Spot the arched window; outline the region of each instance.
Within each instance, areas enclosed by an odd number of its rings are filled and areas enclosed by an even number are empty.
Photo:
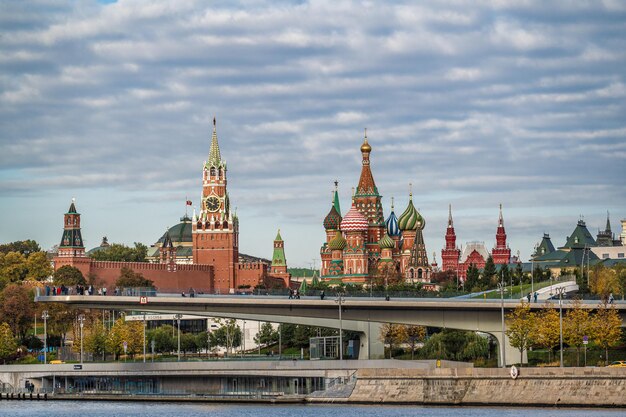
[[[418,279],[421,279],[422,277],[422,270],[420,269],[418,269]]]
[[[211,167],[210,170],[210,176],[215,176],[216,174],[216,172],[215,167]]]

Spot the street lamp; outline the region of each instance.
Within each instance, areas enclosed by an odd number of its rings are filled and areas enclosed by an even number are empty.
[[[557,287],[556,292],[559,297],[559,314],[560,336],[560,366],[562,369],[564,365],[563,360],[563,334],[562,311],[562,299],[563,295],[565,292],[565,287]]]
[[[342,331],[342,304],[345,300],[343,296],[343,294],[339,293],[338,296],[335,301],[338,305],[339,309],[339,359],[343,361],[343,352]]]
[[[47,362],[47,319],[50,317],[47,309],[42,312],[42,316],[41,316],[44,321],[44,364],[48,363]]]
[[[505,285],[502,281],[498,283],[498,290],[500,291],[501,299],[501,341],[500,345],[501,357],[502,362],[501,367],[506,368],[505,345],[505,328],[504,313],[503,296]]]
[[[145,364],[146,360],[146,315],[144,312],[143,317],[143,361]]]
[[[180,363],[180,323],[182,316],[182,314],[177,314],[173,317],[175,318],[177,322],[178,332],[177,351],[177,359]]]
[[[80,363],[83,364],[83,331],[85,316],[82,314],[78,316],[78,320],[80,324],[80,339],[81,343],[80,350]]]

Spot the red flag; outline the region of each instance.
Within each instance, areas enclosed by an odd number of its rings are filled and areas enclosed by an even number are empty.
[[[191,206],[192,205],[192,201],[191,200],[187,200],[186,203],[186,205]]]

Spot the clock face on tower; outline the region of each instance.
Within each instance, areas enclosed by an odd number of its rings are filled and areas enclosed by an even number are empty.
[[[206,206],[207,210],[211,212],[217,212],[220,206],[220,201],[217,197],[213,196],[212,196],[206,199]]]

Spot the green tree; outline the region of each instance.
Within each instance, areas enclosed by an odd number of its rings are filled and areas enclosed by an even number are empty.
[[[509,265],[503,264],[500,269],[499,274],[499,279],[503,282],[505,286],[509,285],[512,279],[511,275],[512,275],[511,271],[508,266]]]
[[[2,322],[4,323],[0,323],[0,360],[3,360],[3,363],[6,363],[6,359],[10,358],[16,354],[17,344],[13,333],[8,323]]]
[[[219,328],[211,333],[211,342],[212,346],[220,346],[225,348],[227,355],[231,353],[233,349],[240,346],[242,341],[242,332],[240,327],[236,324],[236,320],[232,319],[218,319],[217,322],[220,326]]]
[[[78,315],[82,313],[77,310],[72,309],[65,305],[57,303],[52,303],[47,305],[47,309],[50,317],[48,320],[48,335],[56,335],[60,337],[62,345],[65,345],[67,334],[72,328],[77,319]]]
[[[496,274],[496,268],[492,256],[489,256],[486,261],[485,266],[482,272],[480,280],[480,285],[482,290],[495,287],[498,281]]]
[[[470,266],[468,267],[466,275],[465,288],[468,292],[480,291],[480,273],[478,269],[474,264],[470,264]]]
[[[166,353],[171,352],[176,349],[177,343],[174,334],[176,330],[173,326],[169,325],[164,325],[149,331],[147,336],[149,345],[153,340],[155,343],[155,352],[160,353]]]
[[[435,334],[428,338],[424,345],[419,351],[420,357],[431,359],[466,360],[474,360],[487,357],[489,353],[489,345],[487,339],[480,336],[474,332],[449,329],[443,329],[443,331]]]
[[[138,262],[146,262],[147,250],[148,250],[147,246],[136,241],[133,248],[127,246],[122,244],[113,243],[105,249],[97,251],[91,254],[90,257],[95,260],[102,261]]]
[[[621,336],[621,319],[615,307],[616,306],[610,306],[605,302],[600,304],[596,313],[592,319],[593,338],[596,345],[605,350],[605,364],[608,365],[608,348],[616,345],[620,342]]]
[[[260,330],[254,338],[255,343],[259,345],[268,346],[278,342],[279,335],[277,330],[275,330],[271,323],[267,322],[262,324]]]
[[[522,264],[523,263],[519,262],[516,265],[514,275],[515,282],[513,283],[521,285],[523,284],[523,278],[524,276]]]
[[[84,350],[93,353],[94,356],[104,356],[106,351],[106,344],[108,333],[106,326],[98,319],[90,322],[88,327],[84,331]]]
[[[26,261],[27,272],[26,279],[40,281],[49,277],[53,274],[53,270],[45,252],[34,252],[29,255]]]
[[[41,249],[37,242],[33,240],[25,240],[23,241],[17,241],[6,244],[0,245],[0,253],[6,254],[10,252],[18,252],[26,256],[28,256],[33,253],[40,252]]]
[[[34,319],[35,310],[34,299],[31,290],[20,284],[9,284],[0,294],[0,320],[7,322],[11,329],[11,331],[21,339],[24,339]]]
[[[195,335],[191,333],[181,333],[181,349],[186,357],[187,352],[196,353],[198,349],[197,339]]]
[[[78,285],[85,285],[86,283],[85,279],[81,271],[75,267],[69,265],[65,265],[57,269],[54,273],[54,281],[55,285],[64,285],[68,287]]]
[[[120,275],[115,284],[118,287],[134,288],[141,287],[153,287],[153,281],[145,278],[142,274],[134,271],[128,267],[121,267]]]
[[[506,316],[507,322],[507,329],[505,333],[509,338],[509,343],[520,351],[520,364],[523,363],[523,352],[528,349],[531,342],[531,333],[535,326],[535,314],[531,312],[529,303],[524,302],[522,301],[513,311]]]

